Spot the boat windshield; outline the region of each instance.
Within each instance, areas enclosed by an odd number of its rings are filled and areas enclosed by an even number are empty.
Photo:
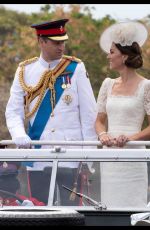
[[[146,210],[150,208],[150,154],[149,149],[112,149],[90,148],[68,148],[54,147],[54,149],[12,149],[10,148],[0,149],[0,203],[1,207],[6,206],[42,206],[51,207],[62,206],[82,208],[92,208],[102,210]]]

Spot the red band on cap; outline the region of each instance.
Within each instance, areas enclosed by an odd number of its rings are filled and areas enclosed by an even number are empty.
[[[64,28],[62,27],[61,27],[57,29],[49,29],[43,30],[37,29],[36,31],[38,36],[39,34],[46,35],[61,35],[65,33],[66,32]]]

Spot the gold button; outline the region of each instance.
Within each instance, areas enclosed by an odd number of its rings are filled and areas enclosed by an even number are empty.
[[[51,132],[55,132],[55,129],[53,128],[52,127]]]

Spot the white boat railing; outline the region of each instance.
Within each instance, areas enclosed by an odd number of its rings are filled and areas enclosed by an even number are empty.
[[[26,161],[52,162],[53,167],[50,187],[49,194],[49,198],[48,205],[49,207],[53,206],[54,189],[55,185],[57,170],[59,162],[75,162],[79,161],[86,162],[117,162],[121,161],[126,162],[150,162],[150,149],[146,148],[138,148],[138,146],[150,146],[150,141],[132,141],[127,143],[128,146],[137,146],[137,148],[98,148],[95,146],[99,146],[102,144],[98,141],[31,141],[31,145],[53,145],[49,148],[37,149],[31,149],[33,148],[28,149],[8,148],[0,148],[0,161],[15,161],[28,162]],[[15,144],[10,140],[6,140],[4,141],[0,141],[0,145],[8,145]],[[78,146],[81,148],[67,148],[66,145],[73,146]],[[92,146],[89,148],[83,148],[83,146]]]
[[[72,161],[104,161],[150,161],[150,149],[125,149],[121,148],[115,149],[107,148],[109,149],[87,148],[66,148],[55,147],[55,148],[48,149],[50,148],[42,149],[11,149],[7,148],[3,149],[0,149],[0,160],[3,161],[11,161],[12,159],[16,161],[54,161],[52,162],[59,161],[64,161],[62,162]]]
[[[30,142],[31,146],[34,145],[62,145],[69,146],[67,145],[72,146],[101,146],[103,145],[99,142],[101,141],[39,141],[39,140],[37,141],[35,140]],[[126,143],[126,146],[137,146],[141,145],[150,146],[150,141],[130,141]],[[1,140],[0,143],[0,145],[9,145],[16,144],[11,140]]]

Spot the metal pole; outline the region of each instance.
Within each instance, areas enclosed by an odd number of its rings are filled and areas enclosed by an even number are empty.
[[[72,146],[101,146],[103,145],[99,142],[101,141],[31,141],[30,144],[33,145],[51,145],[55,146],[54,145],[58,146],[62,145],[69,146],[67,145]],[[126,146],[137,146],[141,145],[150,146],[150,141],[130,141],[126,143]],[[16,144],[11,140],[2,140],[1,142],[0,140],[0,145],[11,145]]]

